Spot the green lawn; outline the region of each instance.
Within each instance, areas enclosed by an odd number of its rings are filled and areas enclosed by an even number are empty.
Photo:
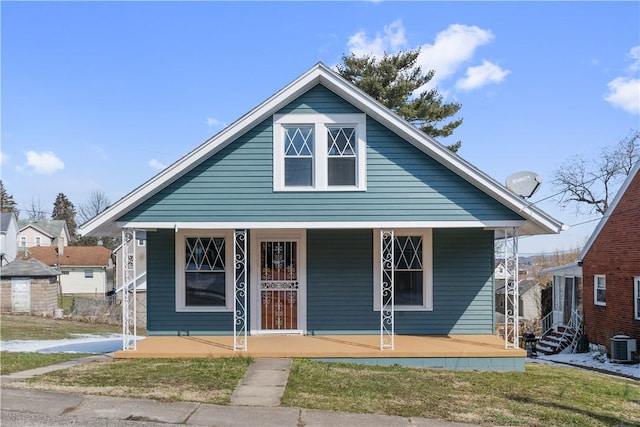
[[[396,367],[374,367],[346,364],[330,364],[300,360],[295,360],[284,397],[283,405],[289,406],[339,411],[372,413],[441,419],[446,421],[492,425],[552,426],[640,426],[640,382],[623,379],[577,369],[533,364],[527,364],[525,373],[514,373],[433,370]]]
[[[191,401],[218,404],[228,404],[233,391],[253,360],[246,358],[236,357],[230,358],[135,359],[119,359],[105,363],[92,363],[73,367],[69,369],[53,372],[28,380],[31,386],[44,389],[54,388],[58,391],[78,392],[122,397],[147,398],[163,401]]]
[[[23,371],[39,367],[51,365],[63,362],[69,360],[89,356],[85,354],[57,353],[49,354],[14,352],[0,352],[0,375],[6,375],[11,373]]]
[[[112,325],[74,321],[64,319],[56,320],[49,318],[36,316],[22,315],[2,315],[0,318],[0,340],[32,340],[72,338],[74,334],[101,334],[122,333],[122,327],[117,325]]]

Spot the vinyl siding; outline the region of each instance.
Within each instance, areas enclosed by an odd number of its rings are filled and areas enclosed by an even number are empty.
[[[433,233],[433,289],[434,311],[396,311],[395,316],[395,331],[400,334],[493,334],[493,232],[475,229],[435,229]],[[308,333],[379,333],[380,311],[373,311],[373,238],[371,230],[309,230],[307,234],[308,258]]]
[[[224,222],[245,221],[249,222],[362,221],[429,221],[509,220],[522,219],[519,215],[505,207],[444,167],[372,119],[367,117],[367,191],[353,192],[273,192],[272,118],[261,123],[121,217],[119,221],[172,222],[188,222],[209,221]],[[323,87],[318,86],[279,112],[301,113],[316,112],[353,113],[355,108]]]
[[[395,325],[397,334],[493,334],[493,287],[492,282],[493,260],[493,233],[476,229],[435,229],[433,233],[433,285],[434,311],[396,312]],[[307,235],[307,326],[308,334],[345,333],[377,333],[379,329],[379,312],[373,310],[373,234],[371,230],[308,230]],[[175,313],[174,256],[174,231],[163,230],[148,233],[148,334],[230,334],[232,330],[232,313]]]
[[[188,313],[175,311],[175,259],[174,250],[175,234],[173,230],[160,230],[156,232],[147,232],[147,329],[149,335],[176,334],[197,335],[231,334],[233,325],[233,312],[215,313]]]

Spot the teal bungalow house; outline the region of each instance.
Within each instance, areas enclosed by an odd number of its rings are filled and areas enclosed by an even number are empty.
[[[147,338],[136,344],[130,337],[135,334],[135,298],[124,298],[124,348],[119,357],[190,355],[192,346],[201,345],[200,354],[305,357],[332,360],[348,358],[365,362],[484,369],[524,369],[524,352],[518,348],[517,311],[510,314],[504,338],[495,336],[494,278],[495,240],[499,235],[512,244],[507,258],[517,262],[517,236],[560,232],[561,224],[414,127],[320,63],[254,109],[112,205],[80,228],[83,235],[123,235],[126,263],[121,283],[133,284],[136,273],[135,242],[145,241],[147,256]]]

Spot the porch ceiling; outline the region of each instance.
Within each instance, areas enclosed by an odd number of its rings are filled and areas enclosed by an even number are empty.
[[[504,339],[494,335],[463,335],[439,336],[395,335],[395,350],[380,350],[380,335],[305,335],[260,335],[248,337],[248,351],[233,352],[233,336],[150,336],[138,342],[136,351],[120,351],[115,353],[115,358],[169,358],[192,357],[233,357],[242,356],[258,358],[441,358],[526,357],[526,352],[521,349],[504,349]]]

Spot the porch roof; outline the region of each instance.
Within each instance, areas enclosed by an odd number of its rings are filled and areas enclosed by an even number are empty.
[[[571,263],[559,266],[551,267],[540,271],[540,274],[547,274],[567,276],[582,276],[582,268],[577,261]]]

